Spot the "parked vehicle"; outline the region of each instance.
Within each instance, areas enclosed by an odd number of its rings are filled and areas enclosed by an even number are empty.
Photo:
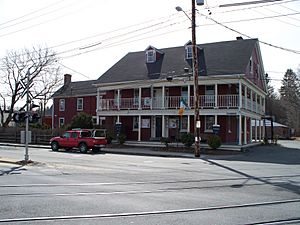
[[[106,146],[107,142],[106,135],[106,130],[104,129],[74,129],[72,130],[66,131],[62,136],[54,137],[50,139],[50,143],[52,151],[58,151],[59,149],[63,149],[70,150],[74,148],[78,148],[81,153],[86,153],[91,148],[94,153],[98,153],[101,149],[101,148]]]

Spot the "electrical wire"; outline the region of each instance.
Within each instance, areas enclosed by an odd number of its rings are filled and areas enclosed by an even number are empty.
[[[252,39],[253,38],[248,35],[243,33],[242,33],[234,29],[229,27],[226,25],[223,24],[227,22],[221,23],[210,17],[208,17],[202,14],[199,15],[204,16],[215,23],[225,28],[241,35],[246,37],[250,39]],[[282,50],[289,52],[295,53],[296,54],[300,54],[300,51],[298,50],[291,49],[279,46],[266,42],[259,40],[259,42],[265,45]]]

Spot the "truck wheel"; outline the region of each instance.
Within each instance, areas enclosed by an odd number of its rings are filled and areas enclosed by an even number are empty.
[[[100,152],[100,148],[98,147],[94,147],[92,150],[93,153],[99,153]]]
[[[52,151],[58,151],[59,147],[58,143],[55,141],[51,143],[51,147]]]
[[[81,153],[86,153],[88,149],[87,145],[85,143],[81,143],[79,146],[79,149]]]

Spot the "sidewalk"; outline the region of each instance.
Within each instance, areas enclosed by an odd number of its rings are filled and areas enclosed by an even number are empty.
[[[173,157],[190,158],[194,158],[194,154],[193,153],[181,152],[176,152],[159,150],[159,148],[144,146],[146,147],[137,146],[139,147],[133,146],[126,146],[126,145],[121,147],[116,145],[112,145],[104,148],[99,152],[104,153],[115,154],[134,155],[147,156],[168,157]],[[20,164],[20,162],[12,159],[4,158],[0,156],[0,162],[5,163],[9,163]],[[23,144],[11,143],[0,143],[0,146],[24,147],[26,146]],[[28,148],[36,148],[51,149],[50,145],[35,145],[29,144]]]

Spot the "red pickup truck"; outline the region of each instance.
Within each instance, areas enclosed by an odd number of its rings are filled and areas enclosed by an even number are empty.
[[[106,146],[107,142],[106,135],[106,131],[103,129],[96,129],[92,130],[88,129],[73,129],[75,130],[71,130],[67,131],[61,136],[51,138],[50,141],[51,148],[53,151],[57,151],[62,148],[69,150],[73,148],[78,148],[81,153],[86,153],[90,148],[95,153],[99,152],[101,148]]]

